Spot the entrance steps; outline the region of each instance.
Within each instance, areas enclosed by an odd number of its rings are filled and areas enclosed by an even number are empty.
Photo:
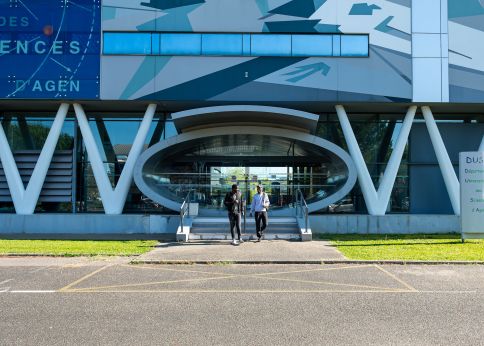
[[[197,217],[193,219],[188,236],[188,240],[232,240],[231,236],[228,217]],[[278,239],[285,240],[302,240],[301,231],[298,225],[297,219],[293,217],[270,217],[267,228],[264,233],[263,239],[268,240],[274,240]],[[246,228],[244,232],[244,223],[242,219],[242,238],[245,240],[257,240],[256,233],[255,221],[253,217],[247,217],[246,222]]]

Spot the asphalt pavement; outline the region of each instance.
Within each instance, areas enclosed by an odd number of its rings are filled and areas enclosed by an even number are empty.
[[[322,345],[484,345],[484,265],[389,265],[367,264],[282,265],[236,265],[219,263],[214,265],[133,265],[126,259],[60,259],[49,261],[41,258],[0,258],[0,345],[160,345]]]

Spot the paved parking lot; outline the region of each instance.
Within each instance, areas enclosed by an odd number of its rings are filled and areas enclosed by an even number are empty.
[[[6,262],[0,258],[0,339],[4,345],[145,344],[241,344],[248,345],[271,344],[324,344],[347,345],[377,344],[426,345],[473,345],[484,344],[484,266],[457,266],[349,265],[130,265],[121,261],[95,261],[70,259],[53,261],[17,259],[10,259]]]

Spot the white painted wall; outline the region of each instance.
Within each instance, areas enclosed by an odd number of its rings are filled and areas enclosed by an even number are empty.
[[[413,102],[449,102],[449,79],[448,75],[449,71],[448,56],[448,19],[447,0],[412,0],[412,51],[413,73]]]

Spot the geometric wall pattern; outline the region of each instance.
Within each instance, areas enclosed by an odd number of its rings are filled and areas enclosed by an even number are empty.
[[[102,26],[104,31],[168,31],[199,32],[248,32],[335,33],[357,33],[370,34],[369,58],[227,57],[201,57],[103,56],[101,62],[101,99],[149,99],[172,100],[243,101],[256,102],[286,100],[299,101],[331,101],[410,102],[412,97],[411,34],[411,0],[376,0],[369,2],[350,0],[258,0],[229,1],[225,0],[139,1],[104,0],[102,11]]]
[[[484,0],[448,0],[449,10],[449,68],[450,102],[484,102]]]

